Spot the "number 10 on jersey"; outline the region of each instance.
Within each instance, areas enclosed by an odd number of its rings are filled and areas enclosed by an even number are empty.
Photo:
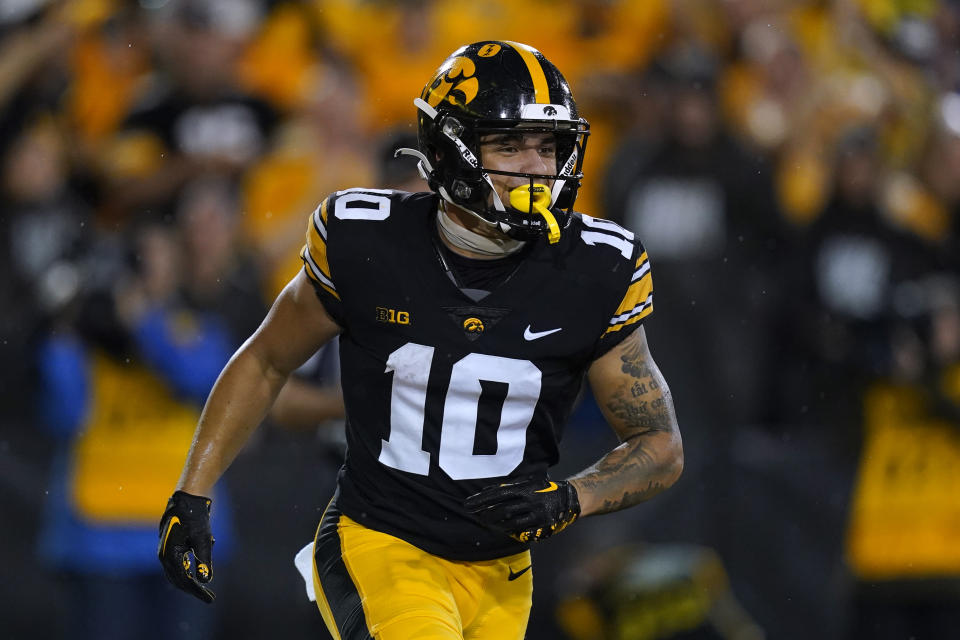
[[[470,353],[453,365],[444,403],[438,466],[454,480],[507,476],[522,463],[526,444],[526,430],[532,420],[541,389],[541,372],[531,361],[474,353]],[[383,440],[379,461],[392,468],[421,475],[429,475],[431,453],[423,450],[423,440],[428,384],[435,348],[409,342],[388,356],[385,373],[393,372],[391,395],[389,440]],[[482,391],[481,381],[506,383],[508,388],[497,427],[497,448],[495,454],[474,454],[479,404]]]

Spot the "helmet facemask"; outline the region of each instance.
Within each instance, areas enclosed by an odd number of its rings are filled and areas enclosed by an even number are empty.
[[[470,212],[514,239],[530,240],[548,231],[548,223],[534,210],[532,199],[528,210],[520,211],[502,199],[494,187],[491,175],[526,178],[531,191],[537,185],[546,185],[550,190],[549,209],[561,211],[566,215],[571,213],[582,176],[582,164],[590,125],[583,119],[575,120],[477,120],[450,113],[439,115],[434,125],[438,129],[437,144],[421,144],[421,153],[436,160],[436,168],[427,172],[427,180],[444,200]],[[481,143],[490,136],[519,134],[551,134],[556,143],[556,166],[553,174],[520,173],[487,167],[482,164]],[[529,105],[539,107],[555,107],[551,105]]]

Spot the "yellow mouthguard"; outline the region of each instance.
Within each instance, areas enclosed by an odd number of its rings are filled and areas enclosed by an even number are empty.
[[[548,237],[550,245],[558,242],[560,238],[559,226],[555,218],[548,208],[551,198],[551,191],[544,184],[534,184],[517,187],[510,192],[510,203],[513,208],[526,212],[531,211],[531,194],[532,196],[532,209],[541,215],[549,226]]]

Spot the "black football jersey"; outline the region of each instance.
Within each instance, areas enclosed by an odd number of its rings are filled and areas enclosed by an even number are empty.
[[[516,553],[528,546],[481,525],[462,506],[465,498],[489,485],[530,476],[544,478],[558,457],[558,442],[590,364],[626,336],[652,311],[652,285],[646,253],[632,233],[609,221],[578,214],[567,217],[559,243],[550,246],[544,237],[536,241],[511,275],[478,303],[466,296],[448,276],[438,248],[436,194],[353,188],[329,196],[311,215],[301,258],[324,306],[341,327],[340,348],[342,382],[347,418],[347,455],[339,477],[338,505],[344,514],[367,527],[399,537],[431,553],[454,560],[484,560]]]

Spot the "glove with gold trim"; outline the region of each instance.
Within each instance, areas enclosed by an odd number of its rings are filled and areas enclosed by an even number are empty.
[[[503,531],[520,542],[538,541],[561,531],[576,520],[581,511],[577,493],[573,485],[566,481],[554,482],[529,478],[518,482],[487,487],[466,499],[465,507],[484,524]]]
[[[209,498],[192,495],[182,491],[176,491],[169,500],[160,523],[158,556],[167,579],[175,586],[207,603],[213,602],[215,596],[212,590],[202,585],[212,580],[212,546],[214,542],[210,525],[210,510],[212,502]]]

